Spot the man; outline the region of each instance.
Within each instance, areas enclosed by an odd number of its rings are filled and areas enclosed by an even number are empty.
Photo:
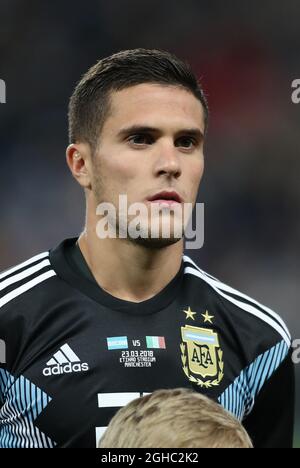
[[[70,144],[67,150],[67,163],[74,177],[84,190],[86,199],[86,226],[79,239],[69,239],[53,250],[41,254],[1,274],[0,321],[0,337],[6,345],[6,362],[0,370],[0,447],[95,447],[114,414],[131,400],[162,388],[190,387],[219,402],[243,423],[257,447],[292,446],[294,395],[293,368],[290,357],[290,335],[284,323],[275,313],[202,271],[189,257],[183,255],[183,235],[187,220],[180,216],[180,209],[187,204],[195,205],[199,185],[204,169],[203,142],[207,124],[207,103],[196,78],[187,66],[175,57],[164,51],[137,49],[119,53],[100,61],[86,73],[77,86],[70,101],[69,114]],[[120,196],[126,196],[128,212],[120,206]],[[134,217],[136,202],[141,212],[137,223]],[[164,230],[166,223],[170,229],[167,237]]]
[[[253,448],[247,433],[239,421],[215,402],[202,394],[194,392],[189,389],[175,389],[173,390],[158,390],[151,394],[132,401],[118,412],[113,418],[99,444],[99,448]]]

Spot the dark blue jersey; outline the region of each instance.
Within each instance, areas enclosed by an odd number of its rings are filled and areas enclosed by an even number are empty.
[[[0,447],[94,447],[117,410],[133,399],[162,388],[188,387],[205,394],[220,403],[243,423],[257,447],[292,447],[294,403],[294,379],[292,362],[290,357],[291,339],[286,326],[279,316],[269,309],[204,272],[187,256],[183,257],[180,270],[170,283],[154,297],[138,304],[113,297],[98,285],[84,264],[81,269],[73,254],[76,238],[64,242],[58,247],[1,274],[0,279],[0,341],[2,350],[0,364]]]

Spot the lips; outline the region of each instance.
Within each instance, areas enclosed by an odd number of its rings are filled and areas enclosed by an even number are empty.
[[[148,201],[155,202],[170,202],[181,203],[182,201],[182,199],[179,194],[175,191],[162,191],[148,198]]]

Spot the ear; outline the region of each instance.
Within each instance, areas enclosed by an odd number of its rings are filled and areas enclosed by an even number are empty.
[[[66,150],[66,158],[68,166],[73,176],[81,186],[85,189],[91,189],[91,176],[90,178],[91,170],[91,154],[90,149],[88,145],[83,143],[75,143],[68,146]]]

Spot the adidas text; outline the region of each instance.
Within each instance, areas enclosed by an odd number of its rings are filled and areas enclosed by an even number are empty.
[[[58,364],[51,367],[48,367],[44,368],[43,373],[44,376],[56,375],[67,374],[78,372],[85,372],[89,370],[89,367],[87,363],[79,363],[71,364],[73,363],[69,363],[65,365],[60,365]]]

